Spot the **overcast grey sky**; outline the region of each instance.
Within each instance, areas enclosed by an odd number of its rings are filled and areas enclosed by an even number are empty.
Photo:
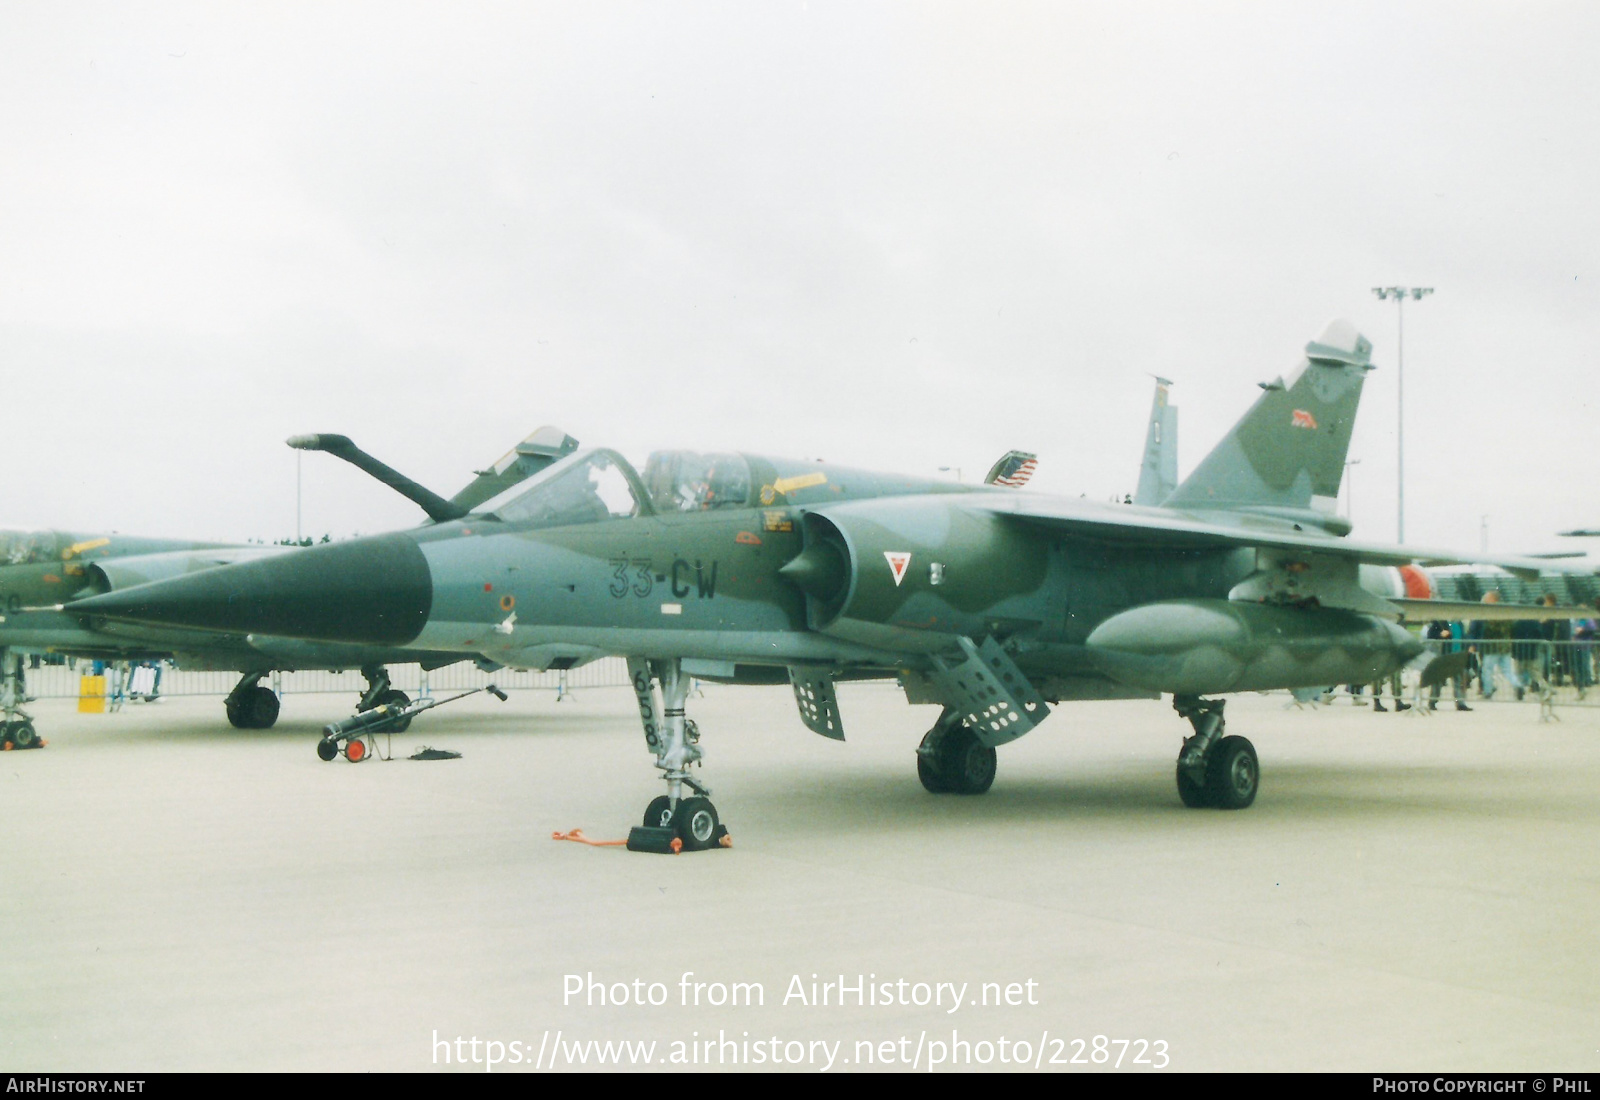
[[[1593,4],[643,3],[137,5],[0,3],[0,395],[5,411],[3,525],[270,540],[294,531],[294,432],[339,431],[445,494],[542,422],[636,454],[654,446],[725,447],[920,472],[959,466],[970,479],[1011,446],[1040,452],[1039,488],[1102,497],[1133,489],[1152,371],[1175,379],[1185,473],[1331,317],[1348,316],[1374,341],[1376,361],[1353,446],[1357,535],[1394,537],[1395,310],[1369,293],[1379,283],[1431,284],[1438,292],[1406,313],[1408,541],[1475,549],[1484,513],[1497,551],[1562,546],[1553,530],[1600,523],[1593,394],[1600,337],[1600,8]],[[331,458],[306,457],[305,529],[342,535],[412,524],[418,510]]]

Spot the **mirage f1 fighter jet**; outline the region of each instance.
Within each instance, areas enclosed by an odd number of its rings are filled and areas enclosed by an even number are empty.
[[[845,736],[834,686],[839,680],[898,677],[910,702],[943,707],[917,752],[917,773],[930,793],[983,793],[995,778],[997,748],[1035,729],[1056,705],[1074,700],[1171,697],[1192,728],[1176,761],[1177,790],[1185,805],[1246,808],[1258,794],[1258,758],[1248,739],[1225,735],[1223,694],[1372,681],[1428,656],[1402,620],[1482,614],[1484,609],[1380,597],[1360,584],[1360,567],[1487,561],[1530,574],[1549,563],[1355,542],[1334,507],[1372,345],[1342,320],[1311,341],[1293,372],[1267,383],[1250,411],[1183,482],[1152,507],[1056,497],[1001,485],[971,486],[737,453],[656,452],[639,471],[608,448],[582,449],[462,517],[119,591],[68,605],[71,613],[203,629],[463,652],[515,667],[569,667],[607,654],[628,658],[648,746],[667,786],[646,812],[646,825],[672,825],[690,848],[714,843],[718,815],[696,770],[703,752],[685,709],[691,677],[735,683],[791,683],[804,725],[830,739]]]

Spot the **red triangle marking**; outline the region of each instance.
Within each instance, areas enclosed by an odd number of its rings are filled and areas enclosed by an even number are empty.
[[[899,587],[904,578],[911,556],[909,552],[884,551],[884,555],[889,565],[896,586]]]

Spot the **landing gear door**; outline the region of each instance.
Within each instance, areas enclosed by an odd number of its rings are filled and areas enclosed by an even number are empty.
[[[788,671],[802,721],[811,731],[828,738],[841,741],[845,738],[832,677],[828,673],[804,668],[790,667]]]
[[[947,704],[959,713],[964,723],[984,746],[991,748],[1016,739],[1038,725],[1049,714],[1049,707],[1001,646],[989,637],[979,645],[964,637],[959,637],[960,657],[934,657],[935,669],[931,677],[937,691]]]

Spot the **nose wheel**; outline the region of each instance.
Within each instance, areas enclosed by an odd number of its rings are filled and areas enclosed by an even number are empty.
[[[20,718],[0,725],[0,745],[7,749],[13,748],[22,750],[42,747],[44,742],[38,735],[31,721],[26,718]]]
[[[278,696],[269,688],[259,685],[261,674],[247,674],[225,700],[225,709],[229,724],[240,729],[267,729],[274,725],[280,713],[280,702]]]

